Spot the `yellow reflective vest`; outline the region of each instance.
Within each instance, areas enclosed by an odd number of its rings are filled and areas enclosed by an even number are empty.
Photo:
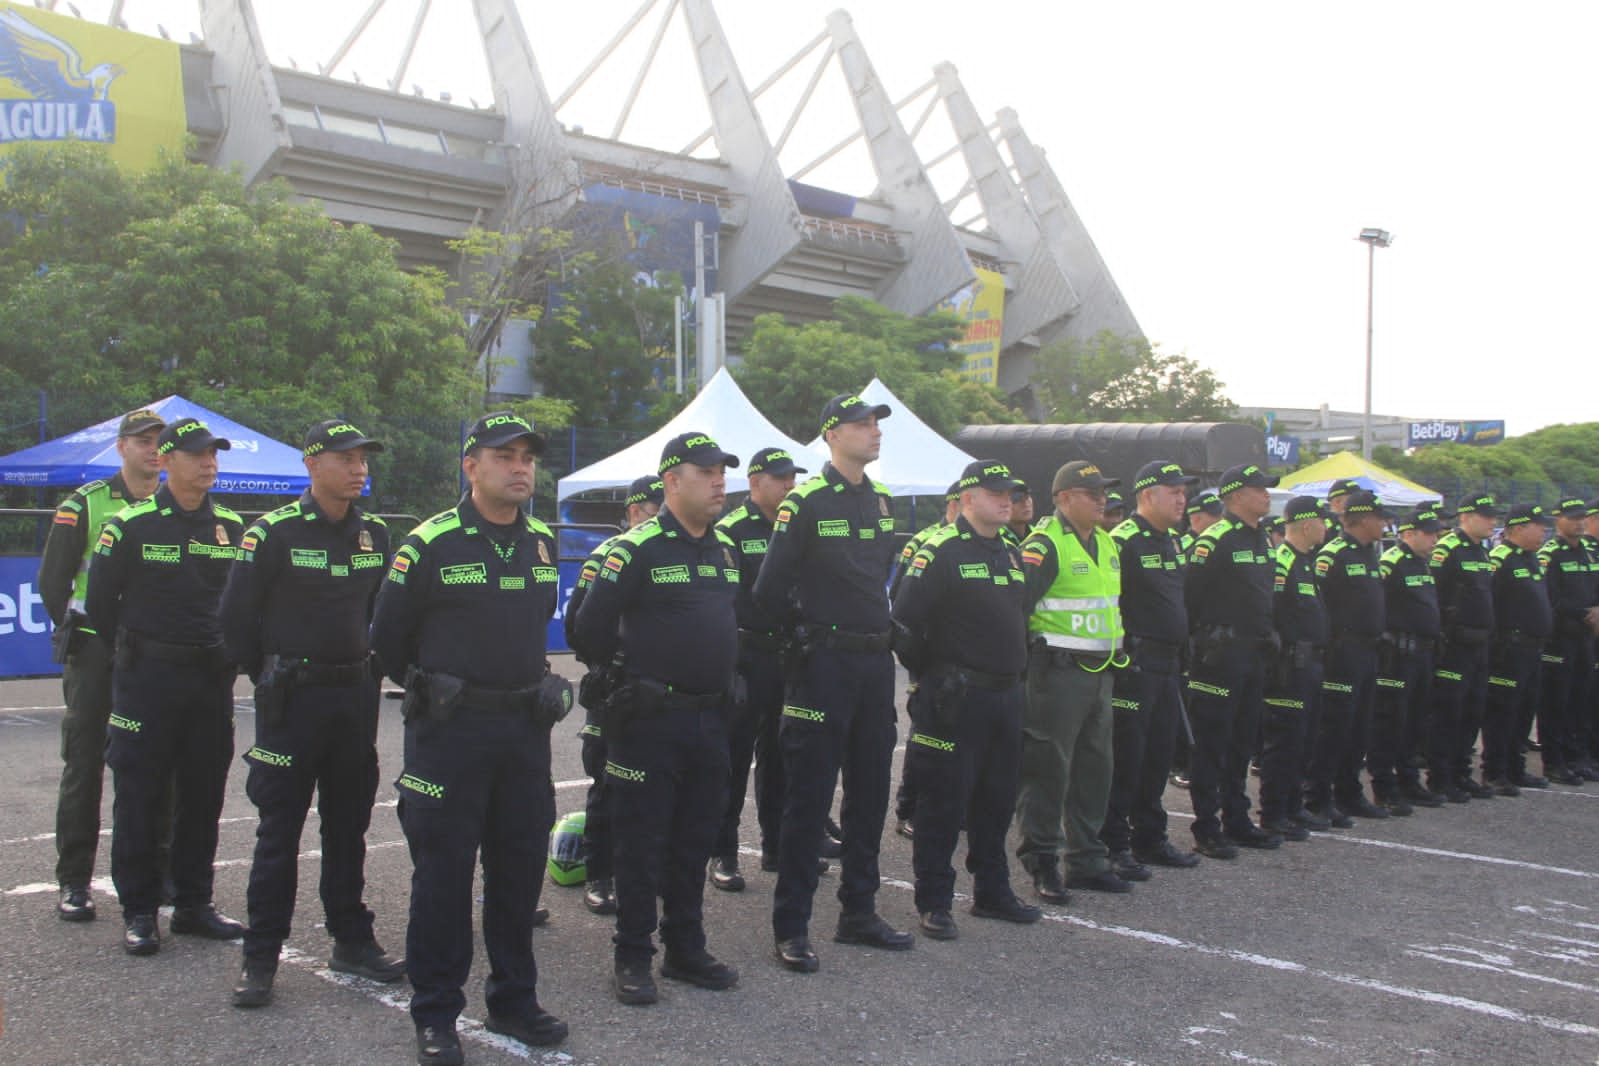
[[[1103,655],[1108,662],[1116,658],[1122,643],[1123,629],[1119,606],[1121,581],[1119,553],[1116,544],[1104,530],[1095,528],[1094,538],[1097,561],[1089,555],[1077,533],[1062,524],[1057,514],[1043,521],[1028,539],[1048,538],[1059,567],[1054,580],[1028,619],[1029,632],[1041,636],[1048,646],[1091,655]]]

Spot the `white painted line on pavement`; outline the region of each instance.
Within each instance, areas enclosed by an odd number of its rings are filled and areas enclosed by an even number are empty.
[[[0,708],[0,716],[15,713],[39,711],[65,711],[65,705],[39,705],[37,706],[6,707]]]
[[[1509,958],[1501,955],[1479,952],[1473,952],[1480,957],[1475,960],[1448,953],[1469,950],[1455,947],[1418,945],[1404,951],[1406,955],[1455,966],[1492,972],[1498,974],[1590,993],[1599,993],[1599,986],[1574,982],[1520,970],[1513,967]]]
[[[1521,796],[1557,796],[1588,799],[1599,799],[1599,793],[1593,792],[1576,791],[1567,786],[1563,788],[1535,789],[1522,789]]]

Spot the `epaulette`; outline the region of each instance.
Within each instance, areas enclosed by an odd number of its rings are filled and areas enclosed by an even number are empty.
[[[884,483],[873,480],[872,483],[874,490],[881,495],[892,496],[892,491]]]
[[[715,529],[715,534],[719,542],[729,548],[737,547],[729,534],[719,527]]]
[[[1274,553],[1278,575],[1285,575],[1291,571],[1296,557],[1295,551],[1286,542],[1277,547]]]
[[[411,531],[411,536],[415,536],[420,542],[426,544],[444,533],[460,528],[461,524],[459,511],[453,508],[426,519]]]
[[[526,527],[528,532],[553,538],[553,533],[543,521],[529,515],[526,520]]]
[[[238,513],[227,507],[216,503],[213,501],[212,505],[213,513],[218,517],[225,520],[229,520],[243,525],[242,518]]]
[[[747,502],[740,505],[721,518],[716,524],[716,528],[720,530],[730,529],[733,525],[749,516],[749,508]]]
[[[257,543],[265,539],[272,526],[287,519],[304,513],[301,503],[297,500],[259,517],[255,521],[250,527],[249,532],[255,534]]]
[[[1223,517],[1209,527],[1196,538],[1196,544],[1200,542],[1208,542],[1213,546],[1222,536],[1240,526],[1231,519]]]
[[[1139,525],[1130,517],[1121,522],[1110,531],[1110,535],[1115,541],[1122,542],[1140,532]]]
[[[112,520],[125,523],[125,522],[142,515],[159,510],[153,496],[145,500],[132,503],[123,508]]]
[[[1394,545],[1382,553],[1381,557],[1381,561],[1386,564],[1395,564],[1402,560],[1404,555],[1403,548],[1399,545]]]

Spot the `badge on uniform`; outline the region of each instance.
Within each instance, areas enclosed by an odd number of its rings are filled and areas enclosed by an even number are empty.
[[[374,546],[373,539],[369,530],[362,528],[358,535],[358,542],[359,548],[363,551],[372,551]]]
[[[724,545],[722,549],[726,565],[731,568],[736,568],[730,549]]]
[[[218,523],[215,528],[216,540],[218,545],[227,547],[230,543],[227,532],[223,524]]]
[[[883,497],[879,495],[878,500],[880,509],[880,513],[886,518],[891,514],[887,500]]]
[[[547,547],[544,541],[540,540],[538,543],[538,552],[540,560],[544,564],[549,565],[551,561],[549,555]]]

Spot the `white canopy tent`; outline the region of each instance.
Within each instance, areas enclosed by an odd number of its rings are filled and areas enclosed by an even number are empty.
[[[741,458],[741,468],[727,470],[727,493],[746,491],[748,484],[742,470],[756,451],[766,447],[783,447],[793,455],[796,464],[814,473],[819,471],[826,455],[784,435],[753,406],[726,369],[722,367],[682,411],[650,436],[600,461],[560,479],[557,496],[560,501],[593,490],[628,486],[634,479],[657,470],[664,445],[675,436],[691,431],[708,433],[725,450]]]
[[[859,395],[871,404],[887,404],[891,409],[890,417],[881,423],[883,434],[881,457],[866,467],[868,476],[886,485],[894,496],[943,496],[951,483],[959,479],[965,467],[975,459],[947,441],[924,422],[878,379],[874,378]],[[813,450],[825,453],[826,447],[818,436],[810,445]]]

